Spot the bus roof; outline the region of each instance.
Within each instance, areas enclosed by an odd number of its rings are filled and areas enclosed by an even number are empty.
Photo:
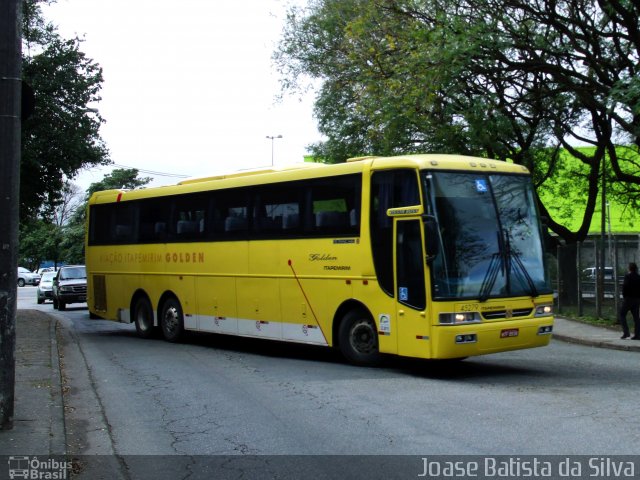
[[[354,173],[360,173],[365,170],[383,170],[395,168],[414,168],[432,170],[443,170],[499,172],[517,174],[528,174],[529,172],[525,167],[504,161],[459,155],[439,154],[412,154],[389,157],[372,156],[349,158],[347,162],[338,164],[302,163],[286,166],[276,166],[265,168],[232,172],[231,173],[184,180],[175,185],[136,190],[111,190],[93,193],[89,204],[117,202],[121,200],[130,200],[134,199],[194,192],[233,187],[249,186],[257,184],[340,175]]]

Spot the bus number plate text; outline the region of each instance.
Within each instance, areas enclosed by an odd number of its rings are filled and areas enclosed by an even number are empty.
[[[519,329],[515,328],[511,329],[503,329],[501,332],[500,337],[503,338],[517,337],[519,334]]]

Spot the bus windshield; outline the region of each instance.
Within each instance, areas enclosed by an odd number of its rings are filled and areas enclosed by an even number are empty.
[[[512,296],[534,296],[551,293],[545,275],[544,256],[541,231],[532,185],[529,176],[496,174],[448,172],[424,172],[423,179],[427,216],[436,222],[437,228],[431,229],[430,234],[439,237],[430,239],[428,243],[437,246],[429,255],[433,298],[438,299],[471,298],[484,301],[490,298]]]

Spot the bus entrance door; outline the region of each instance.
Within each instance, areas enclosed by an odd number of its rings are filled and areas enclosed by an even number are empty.
[[[398,338],[398,351],[400,355],[422,358],[430,358],[430,327],[426,317],[426,296],[424,238],[423,221],[414,217],[412,218],[395,218],[395,246],[394,250],[395,262],[396,305]]]

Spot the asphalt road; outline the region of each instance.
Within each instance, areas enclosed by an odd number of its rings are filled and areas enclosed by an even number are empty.
[[[328,349],[213,335],[193,335],[182,345],[136,338],[134,326],[89,319],[86,305],[70,305],[67,312],[54,311],[50,302],[38,307],[33,286],[20,289],[18,307],[55,312],[64,328],[60,332],[68,390],[67,430],[77,453],[115,455],[225,455],[248,454],[285,455],[434,455],[438,454],[507,455],[640,454],[640,420],[637,414],[640,365],[638,354],[553,342],[549,347],[471,358],[455,364],[390,358],[378,369],[349,366]]]

